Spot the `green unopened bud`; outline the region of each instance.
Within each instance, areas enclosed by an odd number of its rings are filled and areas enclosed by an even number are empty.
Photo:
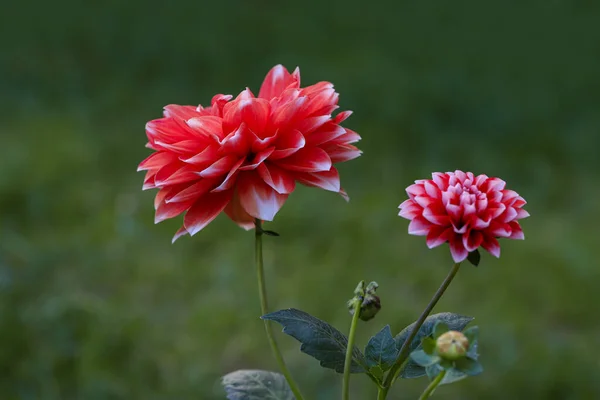
[[[469,342],[467,338],[463,333],[456,331],[448,331],[439,336],[436,342],[436,351],[441,358],[451,361],[455,361],[466,356],[469,348]]]
[[[354,291],[355,297],[348,301],[348,306],[350,313],[352,316],[360,304],[359,318],[364,321],[367,321],[371,319],[377,314],[381,307],[380,299],[375,293],[379,285],[375,282],[370,282],[365,288],[365,282],[361,281]]]

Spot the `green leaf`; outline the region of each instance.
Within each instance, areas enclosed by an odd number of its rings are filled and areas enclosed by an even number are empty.
[[[421,342],[424,338],[432,335],[434,327],[438,321],[447,324],[450,330],[463,331],[467,324],[475,318],[448,312],[431,315],[427,318],[409,347],[411,352],[421,347]],[[407,364],[401,373],[401,377],[410,379],[425,376],[426,372],[424,368],[409,360]],[[395,338],[397,348],[400,349],[405,340],[406,340],[414,327],[414,323],[402,330]]]
[[[258,370],[239,370],[228,374],[222,378],[222,383],[227,394],[227,399],[232,400],[296,400],[283,375],[274,372]]]
[[[476,360],[466,357],[456,361],[455,364],[456,369],[467,375],[472,376],[478,375],[483,372],[483,368],[481,364]]]
[[[422,341],[421,346],[426,353],[430,355],[434,354],[434,353],[436,349],[436,340],[430,337],[426,337],[422,339]]]
[[[467,255],[467,259],[471,264],[477,267],[478,266],[480,262],[481,256],[478,250],[479,249],[477,249]]]
[[[384,371],[379,365],[375,365],[377,366],[374,366],[369,369],[369,373],[380,383],[383,382],[384,372]]]
[[[478,326],[472,326],[462,332],[466,337],[469,342],[469,344],[475,343],[478,339],[479,330]]]
[[[437,340],[441,335],[449,331],[449,326],[445,323],[441,321],[437,321],[433,329],[433,339]]]
[[[446,369],[446,373],[444,377],[440,383],[440,385],[445,385],[453,383],[461,380],[466,378],[468,375],[454,368]]]
[[[469,348],[467,352],[466,356],[472,359],[477,360],[479,356],[478,351],[477,353],[478,347],[478,340],[476,340],[472,343],[470,343]]]
[[[272,320],[277,322],[283,326],[283,332],[293,337],[297,340],[302,343],[300,350],[320,361],[320,365],[325,368],[333,369],[339,373],[343,373],[345,359],[345,355],[348,341],[346,336],[329,324],[303,311],[295,309],[288,309],[278,311],[262,316],[261,319]],[[359,349],[355,346],[353,350],[353,357],[350,371],[353,373],[362,373],[367,371],[368,367],[364,356]]]
[[[427,367],[437,363],[441,360],[439,356],[431,355],[427,354],[424,350],[416,350],[410,354],[410,358],[415,363],[423,367]]]
[[[371,337],[365,349],[365,355],[367,363],[370,367],[376,365],[380,366],[383,371],[387,371],[394,363],[398,355],[398,349],[395,342],[389,325],[387,325],[373,337]]]

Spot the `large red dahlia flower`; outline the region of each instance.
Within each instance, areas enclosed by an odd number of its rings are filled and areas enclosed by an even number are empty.
[[[361,153],[352,143],[361,139],[358,134],[339,125],[352,114],[349,110],[331,116],[338,107],[338,95],[330,82],[322,82],[301,89],[299,68],[291,74],[282,66],[277,64],[267,75],[257,97],[247,88],[233,100],[231,95],[215,95],[210,107],[169,105],[164,108],[164,118],[149,121],[146,126],[149,147],[156,152],[140,163],[138,170],[147,170],[143,189],[159,188],[155,201],[155,222],[157,223],[185,212],[184,223],[173,240],[185,234],[195,235],[223,211],[236,223],[246,229],[252,229],[255,218],[271,221],[294,189],[297,182],[346,195],[340,186],[340,178],[333,164],[357,158]]]
[[[497,238],[524,239],[524,234],[517,220],[528,217],[529,213],[522,208],[527,202],[514,191],[505,189],[505,182],[498,178],[490,178],[485,175],[474,176],[471,172],[458,171],[443,173],[432,173],[432,180],[418,180],[406,189],[409,198],[399,206],[401,217],[411,220],[408,230],[413,235],[426,236],[427,247],[432,248],[448,242],[453,259],[457,263],[466,259],[469,253],[476,250],[480,246],[496,257],[500,257],[500,247]]]

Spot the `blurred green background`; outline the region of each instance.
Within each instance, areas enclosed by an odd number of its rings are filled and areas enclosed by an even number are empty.
[[[479,268],[465,266],[436,310],[473,315],[481,330],[483,375],[437,390],[439,399],[600,399],[598,351],[600,347],[598,233],[600,218],[600,111],[600,2],[590,0],[506,1],[274,1],[264,0],[178,1],[23,1],[2,5],[0,25],[0,400],[110,399],[224,399],[218,377],[237,368],[276,369],[261,324],[252,256],[254,238],[222,216],[196,236],[170,243],[180,219],[153,226],[153,192],[141,192],[143,173],[136,173],[137,163],[147,156],[144,122],[159,117],[164,104],[207,104],[214,93],[237,93],[248,85],[256,93],[265,74],[275,64],[301,68],[303,84],[331,80],[341,94],[340,105],[356,112],[344,125],[361,133],[363,156],[341,167],[342,181],[352,200],[348,205],[335,194],[300,187],[269,226],[283,236],[267,239],[265,252],[272,308],[299,307],[346,331],[350,321],[344,304],[360,279],[379,281],[383,308],[375,320],[361,326],[359,345],[388,322],[395,333],[416,318],[451,265],[447,246],[428,251],[423,238],[406,235],[408,222],[396,216],[406,185],[435,171],[462,169],[501,177],[529,201],[530,218],[523,222],[526,241],[504,241],[499,261],[486,253]],[[310,400],[338,398],[341,376],[321,368],[289,337],[277,334],[289,365]],[[414,399],[426,385],[425,379],[404,382],[391,392],[391,399]],[[353,379],[354,399],[375,398],[375,392],[366,376]]]

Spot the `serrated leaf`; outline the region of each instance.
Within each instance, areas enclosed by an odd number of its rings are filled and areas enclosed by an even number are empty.
[[[440,383],[440,385],[445,385],[453,383],[461,380],[466,378],[468,375],[454,368],[446,369],[446,373],[444,377]]]
[[[410,354],[410,358],[415,363],[423,367],[428,367],[426,366],[432,365],[440,361],[440,356],[431,355],[427,354],[424,350],[416,350]]]
[[[463,331],[467,324],[471,322],[474,318],[454,313],[446,312],[432,315],[427,318],[409,347],[411,352],[421,347],[421,341],[432,334],[434,326],[438,321],[446,324],[450,330]],[[426,375],[426,370],[413,362],[410,359],[401,373],[400,377],[409,379],[421,377]],[[405,340],[406,340],[413,329],[415,322],[402,330],[395,338],[397,348],[400,349]]]
[[[456,369],[467,375],[472,376],[478,375],[483,372],[483,368],[481,364],[476,360],[467,357],[457,360],[455,363]]]
[[[296,400],[283,375],[274,372],[258,370],[239,370],[228,374],[222,378],[222,383],[227,395],[227,399],[232,400]]]
[[[441,321],[439,321],[434,325],[433,332],[433,339],[437,340],[441,335],[449,331],[449,326],[445,323]]]
[[[329,324],[303,311],[295,309],[287,309],[278,311],[262,316],[261,319],[271,320],[277,322],[283,326],[283,332],[293,337],[301,343],[300,350],[320,361],[320,365],[325,368],[333,369],[339,373],[343,373],[345,360],[345,355],[348,341],[346,336]],[[353,349],[353,357],[350,372],[355,373],[360,373],[365,372],[368,368],[365,358],[359,349],[355,346]]]
[[[365,349],[365,355],[367,363],[370,367],[376,365],[380,366],[383,371],[387,371],[394,363],[398,355],[398,350],[389,325],[387,325],[373,337],[371,337]]]

